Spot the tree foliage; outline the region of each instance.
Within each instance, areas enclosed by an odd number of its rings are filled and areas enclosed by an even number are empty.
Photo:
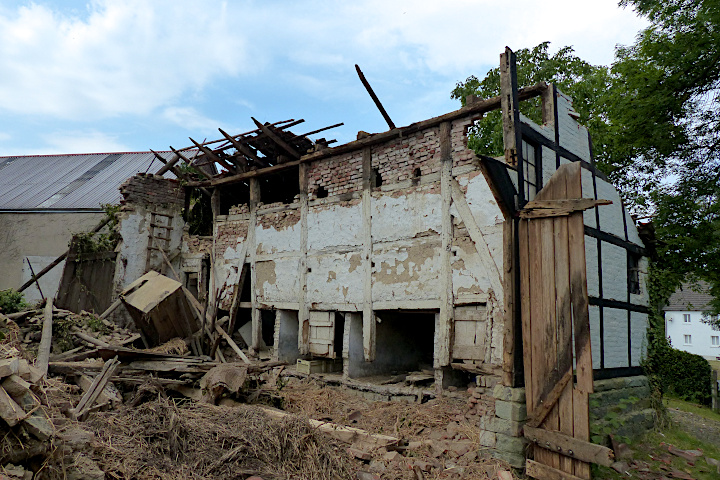
[[[676,283],[687,277],[709,281],[714,298],[713,313],[720,314],[720,3],[716,0],[621,0],[621,6],[631,7],[650,21],[650,26],[639,33],[634,45],[617,47],[613,64],[607,67],[591,65],[575,55],[572,47],[564,47],[551,56],[547,41],[533,48],[517,50],[518,85],[523,86],[543,81],[555,83],[559,90],[571,96],[581,124],[587,126],[591,134],[596,163],[619,189],[630,210],[640,214],[652,215],[657,237],[658,270],[669,272]],[[479,123],[470,144],[478,153],[496,155],[503,153],[500,112],[491,112]],[[473,76],[458,84],[450,96],[462,100],[468,93],[486,97],[500,94],[499,71],[496,67],[481,80]],[[538,102],[521,102],[521,112],[537,123],[541,120]]]

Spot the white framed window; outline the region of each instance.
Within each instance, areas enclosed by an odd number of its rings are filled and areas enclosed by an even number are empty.
[[[686,323],[691,323],[691,315],[689,314],[683,314],[683,322]]]
[[[711,336],[711,346],[716,347],[720,346],[720,336]]]
[[[686,345],[690,345],[692,344],[692,340],[691,335],[684,335],[684,344]]]

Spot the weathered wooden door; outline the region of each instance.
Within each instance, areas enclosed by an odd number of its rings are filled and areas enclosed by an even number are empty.
[[[309,352],[314,355],[323,356],[331,358],[335,358],[334,346],[335,326],[335,312],[323,311],[310,311],[309,318]]]
[[[485,305],[475,305],[471,306],[465,306],[455,307],[454,314],[454,339],[452,353],[453,359],[460,360],[465,360],[484,361],[486,356],[487,349],[486,340],[489,336],[487,330],[486,313],[486,309]]]
[[[523,432],[533,445],[534,460],[527,459],[526,469],[528,476],[540,479],[550,478],[561,479],[590,479],[590,463],[610,464],[613,453],[607,448],[589,443],[589,413],[588,396],[593,390],[593,379],[589,323],[584,238],[583,209],[607,202],[581,198],[581,165],[577,162],[561,166],[537,195],[520,213],[519,236],[519,264],[521,275],[521,309],[524,368],[528,421]]]

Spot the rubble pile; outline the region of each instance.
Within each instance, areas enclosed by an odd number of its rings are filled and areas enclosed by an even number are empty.
[[[54,308],[50,298],[43,308],[0,316],[0,415],[3,431],[0,443],[0,479],[181,479],[262,478],[266,479],[325,479],[344,478],[371,479],[496,478],[504,465],[483,452],[478,426],[484,409],[484,387],[474,386],[467,391],[454,389],[423,403],[379,402],[312,381],[308,376],[284,369],[286,364],[246,355],[223,328],[228,319],[202,319],[197,299],[154,271],[132,286],[102,316]],[[125,302],[138,330],[120,328],[107,319],[108,313]],[[433,380],[425,371],[394,380],[411,385],[421,385]],[[224,340],[234,355],[221,355],[220,340]]]

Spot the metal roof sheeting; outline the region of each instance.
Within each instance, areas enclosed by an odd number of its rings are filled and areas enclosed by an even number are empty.
[[[156,173],[163,165],[151,152],[135,152],[133,153],[111,153],[0,157],[0,210],[77,209],[100,209],[102,204],[117,204],[122,199],[118,188],[127,179],[140,172]],[[164,158],[169,160],[175,156],[172,152],[157,152]],[[169,172],[164,175],[168,178],[174,178],[173,173]]]

